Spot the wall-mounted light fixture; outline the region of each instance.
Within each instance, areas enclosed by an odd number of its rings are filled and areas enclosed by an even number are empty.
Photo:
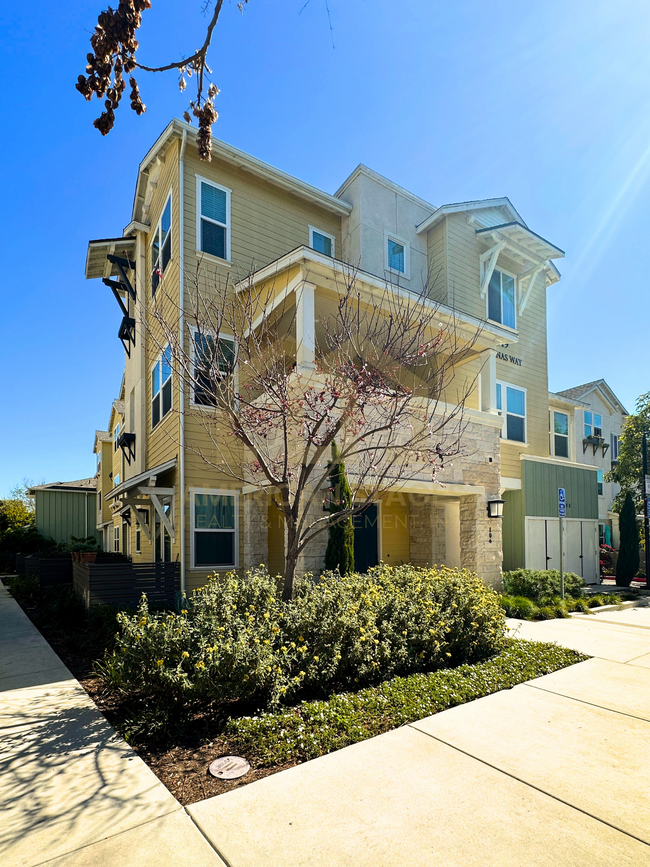
[[[488,517],[491,518],[503,518],[503,512],[505,500],[501,499],[494,500],[488,501],[487,505]]]

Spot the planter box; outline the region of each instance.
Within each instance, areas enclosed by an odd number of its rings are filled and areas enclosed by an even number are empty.
[[[39,582],[41,588],[53,586],[72,586],[72,559],[68,557],[58,557],[56,558],[40,558],[40,567]]]
[[[23,570],[25,575],[39,576],[40,570],[40,558],[36,555],[26,555],[24,561],[24,566]]]
[[[150,605],[171,606],[175,603],[176,596],[180,591],[180,565],[176,563],[145,563],[109,562],[72,563],[73,587],[83,600],[87,609],[95,605],[104,604],[135,607],[144,593],[147,597]]]

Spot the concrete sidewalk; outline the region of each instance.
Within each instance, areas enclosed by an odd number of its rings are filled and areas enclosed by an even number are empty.
[[[529,623],[509,622],[523,637],[591,647],[597,658],[429,718],[183,809],[113,730],[4,589],[0,587],[0,723],[2,730],[0,769],[0,865],[43,865],[143,865],[254,867],[386,867],[520,865],[563,867],[608,867],[612,864],[650,866],[650,686],[650,626],[647,615]]]

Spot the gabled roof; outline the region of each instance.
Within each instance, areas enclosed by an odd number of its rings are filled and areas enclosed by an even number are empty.
[[[369,178],[375,182],[413,202],[424,209],[435,210],[435,206],[395,183],[389,179],[365,165],[360,163],[346,179],[335,193],[335,197],[340,198],[347,188],[355,179],[361,175]]]
[[[588,408],[588,404],[576,398],[570,397],[560,393],[555,393],[548,391],[549,401],[556,403],[563,404],[573,407]]]
[[[578,398],[583,398],[592,391],[599,390],[605,399],[624,415],[628,415],[628,412],[604,379],[600,379],[557,392],[560,395],[571,399]]]
[[[504,208],[509,214],[512,221],[519,223],[526,228],[526,223],[507,197],[494,198],[442,205],[433,212],[430,216],[417,226],[416,230],[418,234],[425,232],[433,225],[445,216],[451,214],[482,210],[489,208]]]
[[[36,491],[50,491],[59,490],[85,492],[95,492],[97,479],[95,477],[65,482],[56,482],[48,484],[33,486],[28,489],[28,493],[31,494]]]

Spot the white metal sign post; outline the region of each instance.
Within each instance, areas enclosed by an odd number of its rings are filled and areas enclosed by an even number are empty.
[[[564,521],[566,514],[566,496],[564,488],[558,488],[558,504],[559,526],[560,556],[560,569],[561,591],[561,597],[564,601],[565,596],[564,585]]]

